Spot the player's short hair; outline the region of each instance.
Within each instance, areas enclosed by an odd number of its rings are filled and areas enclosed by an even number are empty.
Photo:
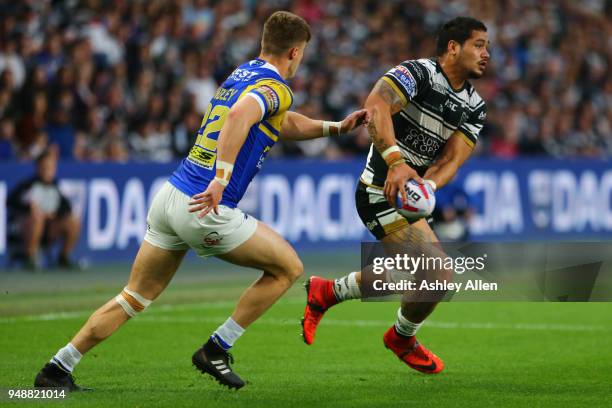
[[[476,19],[469,17],[456,17],[443,25],[438,34],[437,41],[436,52],[438,56],[442,56],[447,52],[448,42],[453,41],[463,45],[468,38],[472,35],[472,31],[482,31],[486,32],[487,28],[484,23]]]
[[[264,24],[262,40],[262,52],[266,54],[280,55],[304,41],[307,42],[311,40],[311,32],[308,23],[301,17],[295,14],[285,11],[277,11],[270,16]]]

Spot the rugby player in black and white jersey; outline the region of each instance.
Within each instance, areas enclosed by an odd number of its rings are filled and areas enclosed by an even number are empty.
[[[408,60],[391,69],[376,83],[365,104],[372,117],[368,127],[372,145],[356,193],[357,210],[364,224],[377,239],[384,243],[396,243],[415,248],[437,248],[438,239],[424,217],[411,224],[394,208],[398,192],[406,202],[405,183],[413,178],[431,193],[448,183],[471,154],[486,116],[486,105],[468,80],[482,77],[489,59],[487,27],[481,22],[469,17],[457,17],[444,24],[437,37],[437,58]],[[437,301],[418,301],[418,294],[410,300],[403,300],[397,314],[396,323],[383,335],[384,344],[409,366],[419,371],[432,374],[440,372],[444,367],[442,360],[418,342],[414,334],[437,305]],[[303,321],[303,335],[306,344],[312,344],[317,326],[327,309],[340,302],[361,297],[361,272],[354,272],[333,281],[314,276],[307,283],[308,299]],[[450,279],[451,271],[440,271],[442,279]]]

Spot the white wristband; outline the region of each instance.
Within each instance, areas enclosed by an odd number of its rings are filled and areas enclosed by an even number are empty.
[[[387,157],[391,154],[395,152],[397,152],[401,154],[401,152],[398,146],[396,145],[395,145],[388,148],[383,152],[381,154],[382,158],[386,161]]]
[[[342,122],[323,121],[322,123],[323,135],[325,137],[331,136],[336,136],[341,134],[341,126]],[[337,133],[333,135],[330,132],[330,126],[332,126],[337,129]]]
[[[425,179],[423,181],[431,186],[432,190],[435,191],[436,191],[437,187],[437,185],[433,180]]]
[[[216,175],[214,179],[215,180],[225,187],[227,186],[231,177],[233,170],[234,166],[232,163],[228,163],[217,159],[216,164]]]

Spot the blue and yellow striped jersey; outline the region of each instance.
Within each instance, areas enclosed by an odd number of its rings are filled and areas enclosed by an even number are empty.
[[[234,209],[243,196],[249,184],[261,167],[267,153],[278,139],[285,114],[293,102],[293,95],[291,90],[274,66],[261,59],[255,59],[236,68],[220,87],[212,99],[205,114],[194,145],[189,154],[181,163],[169,180],[177,189],[190,196],[205,191],[210,181],[214,179],[216,171],[217,141],[228,111],[239,100],[244,97],[253,97],[260,105],[262,112],[261,121],[252,126],[234,164],[233,172],[229,183],[225,189],[220,204]]]

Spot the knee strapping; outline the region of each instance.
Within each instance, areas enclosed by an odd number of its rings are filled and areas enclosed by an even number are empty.
[[[144,297],[137,293],[128,289],[125,287],[121,293],[115,297],[115,301],[121,306],[128,315],[132,317],[141,312],[145,310],[152,302],[152,301],[144,298]]]

